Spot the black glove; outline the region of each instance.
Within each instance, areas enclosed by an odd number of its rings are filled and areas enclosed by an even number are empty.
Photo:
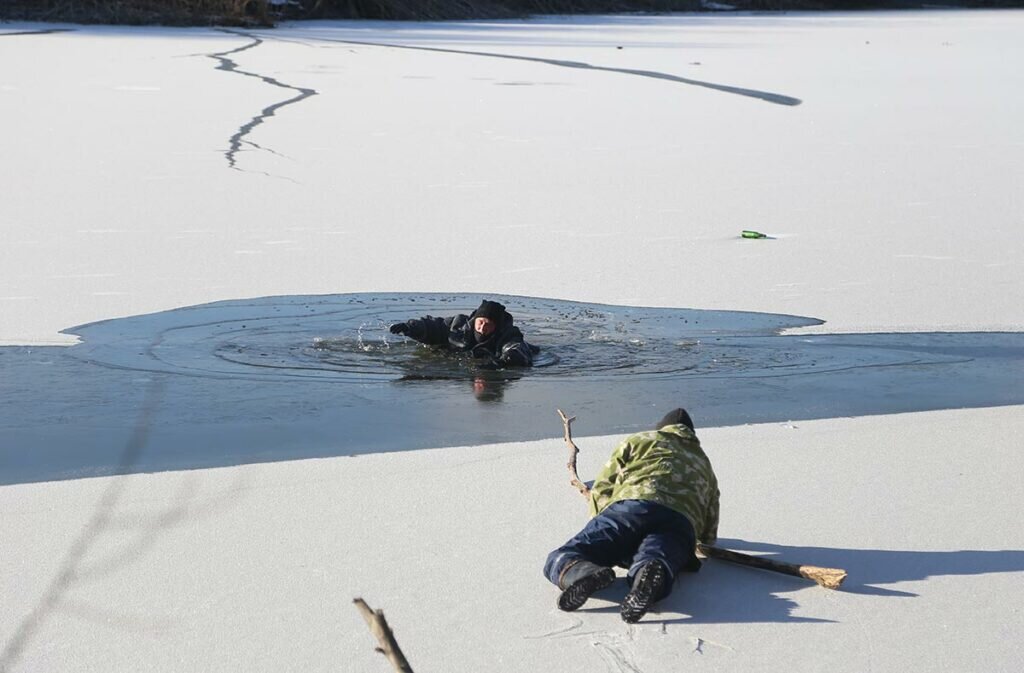
[[[504,366],[519,367],[527,367],[531,365],[532,358],[526,355],[526,350],[521,343],[509,343],[503,348],[503,352],[499,359],[500,363]]]
[[[399,323],[392,324],[389,328],[390,333],[398,335],[404,335],[408,334],[409,328],[408,324],[404,322],[397,322]]]

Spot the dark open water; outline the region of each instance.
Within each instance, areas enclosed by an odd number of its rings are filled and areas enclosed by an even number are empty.
[[[530,341],[543,348],[534,369],[487,371],[471,360],[440,354],[386,331],[387,324],[412,317],[470,312],[485,295],[360,294],[324,296],[291,296],[221,302],[67,329],[84,340],[74,347],[0,347],[0,484],[100,475],[560,437],[556,406],[578,417],[573,431],[578,436],[626,433],[647,428],[673,406],[687,406],[699,427],[1024,403],[1024,335],[1017,333],[935,333],[778,336],[783,329],[822,323],[814,318],[741,312],[638,308],[508,296],[489,296],[505,303]]]

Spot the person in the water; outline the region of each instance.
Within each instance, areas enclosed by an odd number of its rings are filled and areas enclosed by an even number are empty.
[[[389,329],[392,334],[402,335],[424,344],[439,347],[455,352],[464,352],[499,367],[528,367],[533,365],[533,357],[540,349],[526,342],[521,331],[514,323],[513,318],[500,303],[485,299],[471,315],[459,314],[448,318],[427,316],[393,324]]]

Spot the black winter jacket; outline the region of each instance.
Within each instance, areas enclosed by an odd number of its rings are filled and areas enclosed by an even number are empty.
[[[445,318],[427,315],[422,318],[406,321],[407,336],[423,344],[441,347],[454,352],[470,352],[473,357],[487,359],[499,366],[530,367],[533,362],[533,356],[540,349],[524,341],[523,335],[510,314],[504,312],[494,331],[488,338],[481,338],[473,328],[476,312],[470,315],[461,314]]]

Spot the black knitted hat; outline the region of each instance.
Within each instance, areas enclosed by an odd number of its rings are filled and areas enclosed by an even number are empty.
[[[474,313],[474,318],[479,318],[481,317],[490,319],[497,323],[501,321],[502,317],[505,313],[505,308],[502,304],[485,299]]]
[[[681,408],[676,408],[664,416],[659,422],[656,428],[659,430],[665,426],[681,424],[685,425],[693,432],[694,428],[693,422],[685,409]]]

